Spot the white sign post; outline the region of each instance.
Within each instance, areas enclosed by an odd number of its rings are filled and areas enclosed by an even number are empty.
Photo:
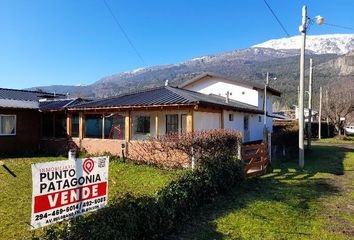
[[[107,206],[109,157],[96,157],[92,158],[51,162],[32,164],[32,178],[33,188],[31,224],[33,230],[34,229],[76,217],[85,213],[94,211]]]

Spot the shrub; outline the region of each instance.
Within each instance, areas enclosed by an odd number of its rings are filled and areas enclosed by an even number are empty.
[[[292,125],[277,129],[279,130],[273,132],[272,137],[272,145],[279,146],[294,147],[298,146],[298,126],[296,125]]]
[[[216,195],[224,193],[245,179],[243,163],[232,155],[222,154],[221,153],[209,158],[205,157],[199,161],[198,167],[194,171],[188,170],[178,179],[172,182],[157,193],[155,197],[141,197],[137,198],[128,194],[122,198],[114,200],[108,207],[86,216],[79,217],[71,221],[70,225],[66,222],[60,224],[49,228],[45,233],[45,238],[50,239],[157,239],[165,237],[174,230],[176,226],[190,217],[192,211],[197,209],[206,202],[212,201]]]
[[[196,163],[201,162],[206,159],[213,159],[222,158],[226,156],[237,156],[238,151],[241,144],[242,137],[240,132],[236,131],[226,130],[211,130],[205,131],[180,134],[176,133],[160,136],[158,140],[162,145],[164,149],[176,149],[188,155],[190,158],[195,157]]]
[[[128,157],[133,160],[161,167],[170,168],[183,168],[190,166],[192,156],[194,156],[196,165],[205,158],[214,158],[223,157],[223,155],[237,155],[238,149],[241,144],[241,135],[238,131],[222,130],[210,130],[208,131],[204,131],[189,133],[175,133],[164,135],[144,141],[133,141],[128,144]]]

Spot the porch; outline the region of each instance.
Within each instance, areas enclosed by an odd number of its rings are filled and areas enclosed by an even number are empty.
[[[201,107],[193,105],[164,106],[125,108],[87,109],[71,109],[64,113],[63,111],[51,112],[46,112],[42,114],[42,137],[41,142],[42,148],[55,149],[56,146],[63,148],[64,142],[69,138],[69,146],[66,148],[75,148],[84,149],[90,154],[94,154],[108,152],[115,155],[122,156],[122,154],[129,155],[128,149],[134,142],[154,139],[160,136],[171,133],[186,133],[196,131],[219,129],[223,128],[223,111],[221,108],[209,107]]]

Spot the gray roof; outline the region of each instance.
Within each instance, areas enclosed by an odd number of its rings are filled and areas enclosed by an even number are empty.
[[[32,91],[26,90],[8,89],[4,88],[0,88],[0,99],[16,100],[23,101],[37,101],[41,98],[50,98],[59,97],[66,96],[61,94],[56,94],[44,92]]]
[[[123,95],[115,97],[98,100],[87,103],[79,104],[69,107],[69,109],[90,109],[120,107],[125,108],[132,107],[153,106],[190,105],[210,106],[219,107],[226,109],[256,113],[263,113],[257,107],[232,100],[230,100],[227,104],[224,97],[212,95],[208,95],[184,89],[177,88],[175,87],[165,86],[135,93]]]
[[[40,111],[57,111],[64,110],[72,106],[83,103],[89,102],[89,100],[87,100],[80,98],[76,98],[74,99],[58,99],[54,100],[42,101],[40,102],[39,107]]]

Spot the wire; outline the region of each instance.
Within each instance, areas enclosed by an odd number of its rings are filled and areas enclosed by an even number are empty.
[[[338,25],[324,22],[323,24],[328,26],[340,28],[350,30],[354,30],[354,28],[345,26]]]
[[[277,21],[280,26],[285,33],[288,37],[291,37],[289,33],[287,31],[284,26],[279,19],[275,13],[267,2],[266,0],[263,0],[264,2],[265,3],[272,14]]]
[[[123,34],[126,39],[130,45],[133,49],[140,60],[144,65],[147,65],[142,56],[137,49],[131,40],[121,24],[120,23],[118,19],[115,15],[114,13],[106,1],[107,0],[103,0],[104,3],[106,7],[110,13],[118,27]]]

